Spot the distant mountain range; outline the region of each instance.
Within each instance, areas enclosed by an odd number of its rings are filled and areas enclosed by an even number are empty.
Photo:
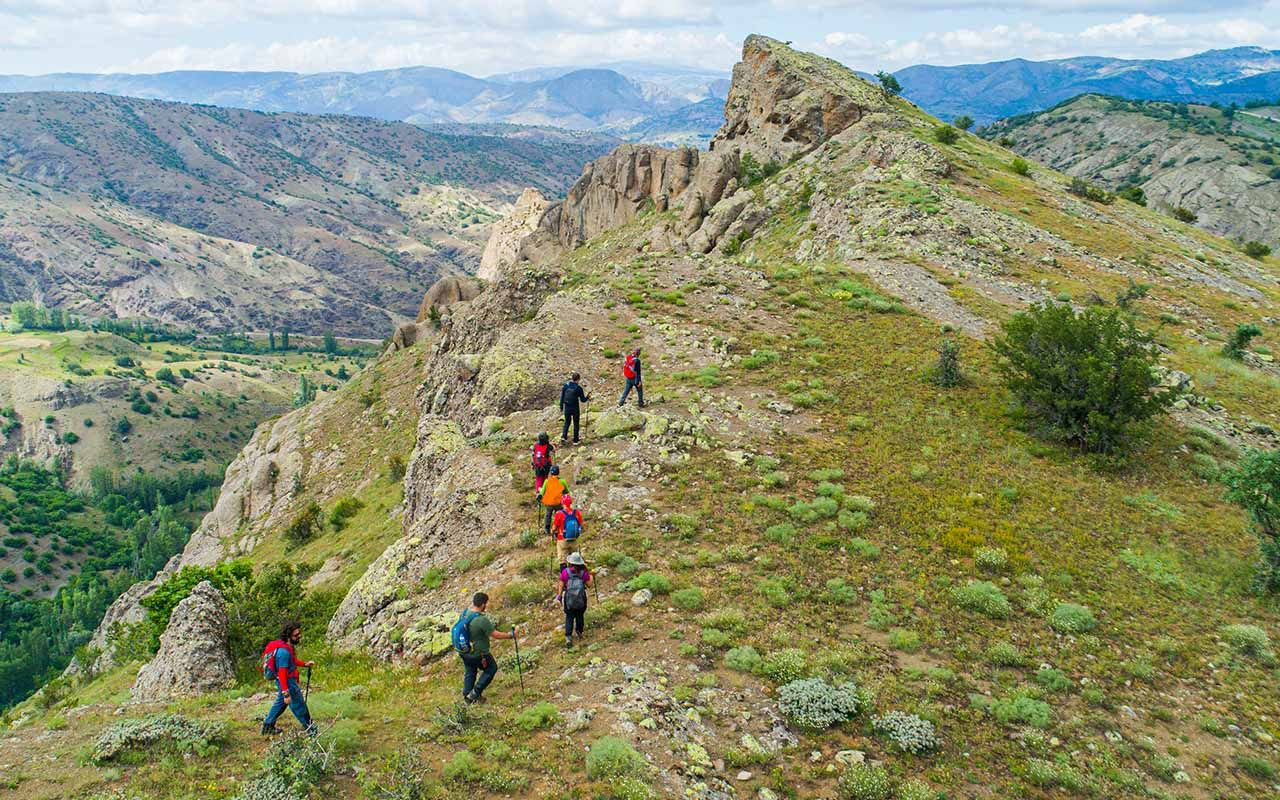
[[[1082,57],[1040,62],[1017,59],[981,64],[942,67],[922,65],[910,67],[895,73],[904,88],[904,95],[934,115],[947,120],[966,113],[982,124],[1014,115],[1046,109],[1072,97],[1087,94],[1111,95],[1130,99],[1229,104],[1280,98],[1280,52],[1256,47],[1241,47],[1232,49],[1214,50],[1175,60],[1130,60],[1096,57]]]
[[[543,67],[479,78],[443,68],[413,67],[362,73],[326,73],[182,71],[153,74],[54,74],[39,76],[0,76],[0,92],[53,91],[93,92],[267,111],[356,115],[421,124],[510,124],[555,127],[606,134],[624,139],[704,146],[719,125],[730,76],[723,72],[640,62],[617,62],[589,67]],[[896,72],[908,98],[944,120],[965,114],[984,124],[1009,116],[1046,109],[1075,96],[1092,93],[1130,98],[1228,104],[1280,97],[1280,52],[1253,47],[1210,51],[1174,60],[1128,60],[1095,56],[1038,62],[1021,59],[961,66],[912,66]]]
[[[721,120],[705,121],[705,100],[723,101],[728,87],[727,74],[628,62],[599,68],[557,68],[532,70],[484,79],[445,69],[417,67],[362,73],[321,73],[184,71],[153,74],[54,74],[39,76],[0,76],[0,92],[59,91],[91,92],[265,111],[355,115],[420,124],[463,123],[507,123],[595,131],[627,138],[639,138],[631,132],[642,128],[647,138],[673,142],[668,130],[654,130],[654,119],[671,118],[675,129],[688,131],[687,144],[710,138]],[[685,116],[703,121],[690,132]]]

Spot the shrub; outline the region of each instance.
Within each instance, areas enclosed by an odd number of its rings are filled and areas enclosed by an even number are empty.
[[[1222,630],[1222,637],[1229,648],[1236,654],[1259,659],[1268,662],[1274,660],[1269,637],[1265,630],[1257,626],[1249,624],[1234,624],[1225,626]]]
[[[1057,632],[1067,634],[1077,634],[1089,632],[1098,626],[1096,620],[1089,609],[1081,605],[1070,603],[1060,603],[1050,615],[1049,624]]]
[[[870,522],[870,518],[866,512],[844,509],[839,512],[837,516],[837,525],[843,530],[850,532],[858,532],[864,530]]]
[[[899,786],[896,795],[897,800],[936,800],[940,796],[938,792],[934,791],[927,783],[919,779],[912,778],[908,780]]]
[[[960,365],[960,347],[957,342],[948,339],[942,341],[939,347],[939,357],[930,373],[930,380],[934,385],[945,388],[950,388],[962,385],[966,381]]]
[[[783,545],[789,545],[793,542],[796,532],[795,528],[792,524],[783,523],[771,526],[765,530],[764,535],[768,541]]]
[[[862,699],[855,685],[851,683],[833,686],[820,679],[810,678],[790,681],[778,689],[778,703],[780,711],[789,722],[799,727],[815,730],[821,730],[851,719],[861,711]]]
[[[873,543],[861,537],[853,537],[849,543],[849,549],[856,554],[868,560],[873,560],[879,557],[881,551],[879,547]]]
[[[1084,199],[1105,204],[1113,202],[1114,196],[1102,189],[1078,177],[1073,177],[1067,189],[1069,193]]]
[[[797,648],[789,648],[771,652],[764,657],[758,668],[758,673],[775,683],[780,685],[795,681],[803,677],[806,669],[806,659],[804,651]]]
[[[1140,186],[1132,185],[1126,185],[1117,189],[1116,196],[1141,206],[1147,206],[1147,199],[1144,191]]]
[[[831,578],[826,583],[826,596],[828,601],[834,604],[841,605],[847,605],[853,603],[857,595],[856,589],[848,584],[845,580],[838,578]]]
[[[1171,215],[1176,219],[1185,223],[1193,223],[1197,221],[1198,217],[1194,212],[1182,206],[1179,206],[1171,210]]]
[[[293,518],[283,532],[284,537],[288,543],[296,547],[306,543],[312,539],[319,533],[321,527],[320,518],[321,510],[318,503],[312,502]]]
[[[974,553],[975,565],[984,572],[997,572],[1003,570],[1008,564],[1008,553],[1002,548],[979,548]]]
[[[1270,255],[1272,251],[1269,246],[1261,242],[1254,240],[1243,243],[1242,250],[1248,257],[1260,260]]]
[[[561,714],[553,703],[542,701],[520,712],[515,719],[516,726],[526,731],[531,731],[543,728],[547,728],[560,723],[562,719]]]
[[[172,752],[205,755],[215,749],[225,736],[225,727],[221,722],[199,720],[179,714],[158,714],[142,718],[122,720],[108,727],[96,740],[90,755],[92,761],[99,764],[114,760],[128,752],[148,749],[160,745]]]
[[[670,598],[673,605],[677,608],[685,610],[698,610],[703,606],[705,598],[702,589],[695,587],[683,588],[672,593]]]
[[[758,651],[750,644],[730,649],[725,656],[725,665],[731,669],[742,672],[755,673],[761,669],[763,660]]]
[[[635,575],[639,572],[641,567],[639,562],[634,558],[630,556],[624,556],[618,562],[615,569],[618,574],[623,577],[630,577]]]
[[[1025,695],[1018,695],[1013,697],[1000,699],[991,704],[990,711],[995,718],[1003,724],[1025,724],[1041,728],[1045,728],[1049,726],[1051,719],[1051,709],[1047,703]]]
[[[959,133],[954,126],[945,124],[934,127],[933,136],[936,141],[945,145],[953,145],[959,140]]]
[[[753,154],[748,152],[743,155],[740,161],[739,172],[739,181],[741,185],[749,187],[764,180],[780,171],[780,165],[775,162],[760,163]]]
[[[921,642],[919,634],[910,630],[899,628],[895,628],[889,632],[889,645],[895,649],[907,652],[914,652],[919,649]]]
[[[476,757],[470,750],[462,750],[455,753],[453,757],[444,765],[442,771],[443,777],[447,780],[460,783],[470,783],[479,780],[482,774],[482,770]]]
[[[1280,773],[1273,763],[1263,758],[1248,756],[1238,756],[1236,762],[1240,769],[1252,778],[1263,781],[1273,782]]]
[[[1020,157],[1015,157],[1012,161],[1010,165],[1011,170],[1018,175],[1025,176],[1029,175],[1031,171],[1031,166],[1029,162]]]
[[[1004,619],[1010,615],[1012,608],[1007,598],[999,588],[989,581],[971,581],[964,586],[953,589],[952,596],[955,603],[964,609],[996,619]]]
[[[503,594],[505,601],[513,605],[533,605],[542,602],[550,593],[544,582],[537,580],[523,580],[508,585]]]
[[[873,728],[901,751],[917,755],[933,750],[941,745],[933,723],[916,715],[898,711],[891,711],[873,720]]]
[[[1069,677],[1062,671],[1046,665],[1041,665],[1035,676],[1036,682],[1046,689],[1053,692],[1064,692],[1070,690],[1073,684]]]
[[[1156,359],[1151,336],[1140,331],[1130,318],[1114,309],[1106,311],[1094,306],[1078,313],[1068,305],[1045,302],[1010,318],[992,346],[1000,359],[998,368],[1007,386],[1037,429],[1051,438],[1072,442],[1085,450],[1106,453],[1121,447],[1127,440],[1130,428],[1165,410],[1176,399],[1173,388],[1157,392]]]
[[[338,500],[331,510],[329,517],[329,523],[336,531],[340,531],[345,527],[347,520],[354,516],[365,505],[362,501],[354,497],[346,497]]]
[[[640,776],[648,769],[644,759],[629,742],[614,736],[602,736],[591,745],[586,757],[586,768],[588,779],[612,782]]]
[[[1014,645],[1008,642],[998,642],[987,649],[987,658],[993,665],[1004,667],[1017,667],[1023,665],[1024,657],[1021,651]]]
[[[272,745],[264,759],[261,772],[246,783],[242,796],[243,800],[273,800],[303,798],[310,796],[311,789],[324,778],[329,771],[333,757],[332,746],[322,743],[318,738],[299,733],[285,738]]]
[[[784,608],[789,607],[792,601],[790,580],[783,577],[775,577],[759,581],[757,588],[761,594],[770,605],[776,608]]]
[[[634,592],[643,589],[648,589],[656,595],[665,595],[671,593],[672,587],[670,579],[659,573],[651,571],[645,571],[620,586],[623,591]]]
[[[886,768],[865,764],[853,764],[842,773],[837,784],[837,795],[842,800],[889,800],[892,790],[892,782]]]
[[[864,495],[846,495],[843,500],[842,505],[844,509],[869,514],[873,512],[876,506],[872,499]]]
[[[1222,354],[1227,357],[1236,360],[1242,360],[1245,352],[1253,339],[1262,334],[1260,327],[1255,324],[1238,324],[1221,350]]]
[[[1263,593],[1280,593],[1280,451],[1251,450],[1245,451],[1236,468],[1224,471],[1223,480],[1227,487],[1226,498],[1244,508],[1253,525],[1254,531],[1259,541],[1260,558],[1255,570],[1254,588]]]

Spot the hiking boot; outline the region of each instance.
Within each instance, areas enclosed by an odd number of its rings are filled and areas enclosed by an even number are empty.
[[[274,724],[268,725],[264,723],[261,728],[260,734],[267,737],[278,735],[280,732]]]
[[[565,636],[565,644],[566,648],[572,648],[573,644],[573,638],[570,636]]]
[[[469,694],[465,694],[463,698],[464,702],[469,705],[477,702],[477,698],[473,692]]]

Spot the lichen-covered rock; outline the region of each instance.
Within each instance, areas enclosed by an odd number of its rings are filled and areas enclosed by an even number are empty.
[[[448,275],[436,281],[425,294],[415,320],[420,323],[428,319],[433,308],[441,310],[458,303],[472,300],[481,292],[481,286],[475,281],[465,276]]]
[[[619,407],[587,415],[589,419],[590,429],[595,435],[606,438],[641,429],[646,426],[647,419],[644,413],[630,407]]]
[[[192,696],[231,687],[235,681],[235,672],[227,647],[227,618],[223,596],[208,580],[194,586],[192,593],[174,607],[167,628],[161,637],[159,650],[153,660],[141,669],[132,690],[133,699],[147,701]]]

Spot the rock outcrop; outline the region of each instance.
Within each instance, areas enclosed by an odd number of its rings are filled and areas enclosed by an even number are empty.
[[[513,209],[502,219],[492,225],[476,276],[485,281],[496,281],[504,270],[520,260],[525,243],[539,228],[547,212],[554,204],[535,188],[526,188],[518,199]]]
[[[662,213],[690,184],[698,164],[699,153],[692,148],[667,149],[646,145],[626,144],[591,163],[568,192],[559,212],[558,239],[567,248],[576,247],[602,232],[629,223],[647,207]]]
[[[210,582],[204,581],[195,586],[190,595],[176,605],[172,612],[169,624],[161,637],[160,648],[153,660],[140,670],[132,690],[133,699],[141,701],[153,701],[192,696],[227,688],[235,684],[235,672],[227,647],[227,629],[228,621],[223,596]]]
[[[442,310],[456,303],[472,300],[480,293],[481,287],[477,282],[464,276],[450,275],[441,278],[432,285],[424,297],[415,320],[420,323],[426,321],[430,316],[432,309]]]
[[[742,59],[733,69],[732,83],[725,107],[726,121],[711,142],[710,149],[714,152],[730,149],[751,154],[762,163],[785,163],[792,158],[808,152],[858,121],[867,113],[885,105],[880,92],[836,62],[810,54],[797,53],[778,41],[765,36],[751,35],[744,42]]]

